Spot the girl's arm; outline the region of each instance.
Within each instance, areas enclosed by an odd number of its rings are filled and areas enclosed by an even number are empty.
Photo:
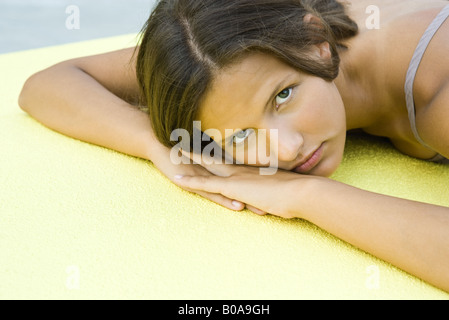
[[[299,218],[307,220],[343,240],[424,280],[449,292],[449,208],[405,200],[361,190],[329,179],[310,176],[302,176],[295,173],[279,171],[275,176],[259,176],[259,171],[252,168],[229,168],[228,177],[176,177],[184,187],[216,193],[247,203],[268,213],[287,218]]]
[[[135,105],[139,96],[138,84],[135,69],[134,48],[109,53],[67,61],[51,67],[32,76],[25,84],[19,98],[19,104],[22,109],[44,125],[56,131],[79,140],[114,150],[129,155],[149,160],[168,178],[174,182],[174,176],[178,174],[201,175],[212,175],[207,170],[198,165],[174,165],[170,160],[170,150],[162,145],[155,137],[148,114],[140,110]],[[195,190],[187,189],[232,210],[242,210],[244,205],[220,195]]]
[[[135,48],[128,49],[106,54],[67,61],[56,65],[38,73],[29,78],[25,84],[19,98],[19,106],[34,118],[53,130],[74,138],[144,159],[150,159],[153,151],[158,148],[148,116],[131,104],[138,99],[138,87],[135,72],[135,61],[131,59]]]
[[[343,240],[412,274],[444,290],[449,292],[449,208],[411,201],[378,194],[362,190],[330,180],[316,178],[315,183],[309,184],[306,197],[301,201],[302,207],[297,212],[298,216],[313,223]]]

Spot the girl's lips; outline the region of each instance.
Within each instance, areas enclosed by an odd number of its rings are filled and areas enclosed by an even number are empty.
[[[308,159],[307,161],[293,170],[294,172],[302,174],[306,174],[308,173],[317,166],[322,159],[323,153],[323,145],[321,145]]]

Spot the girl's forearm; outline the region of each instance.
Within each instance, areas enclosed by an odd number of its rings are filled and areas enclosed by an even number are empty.
[[[400,199],[368,192],[326,179],[317,178],[317,182],[308,191],[307,201],[302,208],[299,216],[311,222],[353,245],[402,269],[432,284],[449,292],[449,208],[442,207]]]
[[[44,125],[56,131],[76,139],[118,151],[132,156],[149,159],[154,148],[159,147],[154,136],[148,115],[112,93],[84,71],[69,63],[63,63],[43,71],[31,77],[25,84],[19,99],[19,103],[22,109]]]

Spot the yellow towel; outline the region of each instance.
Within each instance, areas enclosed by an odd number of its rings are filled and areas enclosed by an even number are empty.
[[[149,299],[448,299],[449,295],[347,244],[306,222],[284,220],[274,217],[259,217],[248,212],[235,213],[177,188],[153,167],[151,163],[71,139],[47,129],[19,110],[17,100],[21,88],[28,75],[63,60],[133,46],[136,42],[135,34],[112,38],[9,54],[0,56],[1,75],[0,80],[0,169],[0,299],[96,299],[100,298]],[[426,163],[403,156],[382,140],[354,135],[349,139],[344,163],[333,178],[352,185],[381,193],[449,206],[449,166]]]

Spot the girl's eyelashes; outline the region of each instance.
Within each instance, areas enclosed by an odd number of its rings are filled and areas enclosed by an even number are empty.
[[[235,135],[233,136],[232,141],[235,145],[238,145],[242,143],[252,134],[254,130],[252,129],[247,129],[239,132]]]
[[[288,102],[291,98],[293,92],[293,88],[287,88],[282,91],[276,96],[275,101],[276,109],[279,109],[280,106]]]

